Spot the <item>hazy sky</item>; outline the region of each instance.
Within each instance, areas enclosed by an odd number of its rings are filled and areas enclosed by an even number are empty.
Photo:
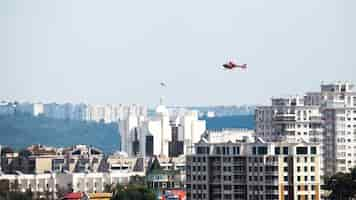
[[[258,104],[268,104],[271,96],[278,96],[318,90],[321,81],[349,80],[356,83],[356,1],[306,0],[293,1],[279,0],[226,1],[190,0],[171,1],[163,0],[138,1],[100,0],[47,0],[37,1],[0,0],[0,98],[4,100],[73,102],[100,103],[136,103],[154,105],[158,103],[160,94],[165,94],[167,104],[178,105]],[[221,69],[221,64],[232,57],[240,62],[250,64],[248,70],[228,72]],[[162,81],[166,82],[168,88],[162,89],[158,84]]]

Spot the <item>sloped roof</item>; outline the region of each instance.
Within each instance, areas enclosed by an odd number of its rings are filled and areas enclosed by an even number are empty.
[[[149,167],[149,168],[148,172],[160,170],[162,170],[162,166],[161,168],[159,161],[155,156],[155,158],[152,163]]]
[[[74,193],[69,193],[64,196],[64,199],[69,200],[80,200],[81,196],[82,198],[82,193],[80,192],[72,192]]]

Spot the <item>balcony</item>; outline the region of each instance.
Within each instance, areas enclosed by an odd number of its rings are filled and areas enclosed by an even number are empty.
[[[279,191],[277,190],[267,190],[264,192],[268,195],[278,195],[279,193]]]
[[[233,161],[233,165],[242,166],[246,165],[245,164],[245,162],[243,161]]]
[[[212,193],[221,193],[222,191],[222,190],[217,188],[213,188],[212,191]]]
[[[283,116],[278,115],[273,118],[273,123],[277,123],[277,124],[279,123],[296,122],[295,117],[294,115],[290,116],[283,115]]]
[[[265,171],[265,175],[273,175],[278,176],[278,171]]]
[[[243,194],[247,191],[244,189],[233,189],[233,192],[236,193],[240,193],[241,194],[242,193]]]
[[[266,184],[271,185],[278,185],[279,184],[278,180],[266,180],[266,182],[265,180]]]
[[[310,119],[311,122],[320,123],[321,123],[325,120],[320,116],[311,116]]]
[[[266,166],[277,166],[278,168],[279,164],[278,161],[267,161]]]

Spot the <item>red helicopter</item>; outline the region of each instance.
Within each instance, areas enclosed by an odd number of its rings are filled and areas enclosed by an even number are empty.
[[[222,65],[224,69],[233,70],[231,69],[238,68],[245,69],[247,68],[247,64],[237,64],[235,61],[231,60],[229,62]]]

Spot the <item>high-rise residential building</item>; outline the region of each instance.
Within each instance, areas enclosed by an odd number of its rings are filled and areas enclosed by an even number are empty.
[[[42,103],[21,103],[16,105],[16,112],[21,113],[25,113],[30,114],[34,116],[39,116],[37,115],[43,114],[44,110],[44,107]]]
[[[14,115],[15,112],[20,113],[29,114],[33,116],[37,116],[41,114],[49,118],[71,120],[88,121],[92,121],[108,123],[116,123],[120,120],[126,119],[131,114],[143,116],[147,116],[147,109],[145,106],[133,104],[131,105],[115,105],[111,104],[101,105],[93,105],[81,103],[79,104],[66,103],[62,104],[54,103],[45,103],[47,104],[25,102],[21,103],[15,102],[13,103],[5,101],[0,101],[0,115]]]
[[[195,154],[186,156],[186,188],[188,200],[202,199],[247,200],[273,200],[277,199],[286,200],[308,199],[312,200],[316,200],[320,199],[320,148],[318,144],[304,141],[298,142],[266,142],[259,137],[253,142],[236,142],[214,143],[202,139],[199,143],[195,145]]]
[[[13,103],[5,101],[1,101],[0,104],[0,115],[13,115],[15,112],[15,105]]]
[[[325,171],[326,174],[333,174],[337,172],[348,172],[349,169],[356,166],[356,93],[354,90],[354,85],[349,83],[343,83],[340,82],[332,84],[323,84],[321,87],[320,97],[316,99],[321,99],[321,104],[320,108],[323,118],[324,149]]]
[[[321,84],[321,92],[309,92],[302,97],[297,96],[286,98],[272,98],[272,105],[257,107],[255,114],[256,122],[256,135],[267,140],[275,140],[286,139],[298,141],[302,139],[313,142],[319,142],[321,146],[322,163],[321,168],[325,175],[331,175],[340,172],[348,172],[348,170],[356,165],[356,93],[354,90],[354,85],[347,82],[338,82],[330,84]]]
[[[192,148],[194,143],[198,142],[205,129],[205,121],[199,120],[197,112],[193,111],[171,112],[161,103],[156,109],[155,115],[149,118],[131,113],[126,119],[119,121],[119,126],[121,138],[121,149],[130,156],[141,155],[146,156],[161,155],[171,157],[176,157],[183,154],[192,153]]]

